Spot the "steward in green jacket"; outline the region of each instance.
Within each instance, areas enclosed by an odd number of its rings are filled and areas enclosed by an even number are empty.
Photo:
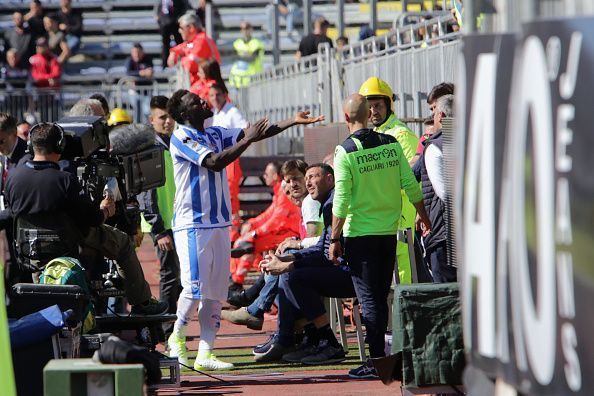
[[[359,94],[365,96],[369,103],[371,111],[370,122],[375,126],[374,131],[394,136],[402,148],[406,161],[410,162],[415,155],[419,139],[403,122],[398,119],[394,113],[394,95],[392,90],[386,82],[376,77],[371,77],[360,86]],[[411,272],[408,245],[398,240],[397,247],[397,253],[400,282],[404,284],[411,283]],[[414,229],[415,225],[416,212],[414,207],[410,202],[403,190],[401,193],[402,206],[399,230]]]
[[[252,26],[247,22],[242,22],[240,26],[242,37],[234,41],[233,46],[238,58],[233,65],[230,72],[229,83],[233,86],[239,88],[248,85],[252,76],[263,71],[263,66],[264,44],[259,40],[251,36]]]
[[[419,184],[416,180],[399,144],[394,137],[368,129],[369,105],[364,96],[355,93],[345,100],[343,107],[350,135],[335,151],[334,162],[335,188],[332,230],[328,255],[334,263],[339,264],[343,255],[349,268],[355,290],[363,309],[363,321],[366,326],[366,337],[371,358],[383,357],[389,309],[387,301],[396,260],[397,236],[401,205],[401,189],[405,192],[418,211],[426,233],[430,232],[431,225],[425,209]],[[351,370],[350,377],[361,377],[363,373],[374,372],[373,368],[366,363],[361,367]],[[340,236],[344,235],[344,247]]]

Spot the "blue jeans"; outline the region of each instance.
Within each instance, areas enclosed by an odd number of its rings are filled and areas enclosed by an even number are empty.
[[[247,307],[247,310],[250,315],[258,317],[263,317],[264,313],[268,311],[271,307],[277,295],[278,290],[279,278],[277,275],[272,275],[266,274],[264,278],[265,284],[261,291],[259,295],[253,303]]]
[[[285,273],[279,276],[278,299],[278,308],[277,331],[277,342],[285,347],[293,346],[295,342],[294,329],[295,323],[301,316],[300,312],[290,301],[286,293],[289,288],[288,285],[288,281],[289,273]]]
[[[301,8],[294,3],[290,2],[288,5],[288,14],[281,14],[279,11],[279,15],[282,17],[284,16],[286,20],[286,31],[289,33],[294,30],[294,22],[298,19],[303,17],[303,12]],[[265,7],[266,19],[266,29],[268,34],[272,34],[272,29],[274,14],[274,6],[270,4]]]

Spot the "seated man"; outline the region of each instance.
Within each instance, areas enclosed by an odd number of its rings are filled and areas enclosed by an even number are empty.
[[[301,362],[307,364],[324,364],[333,363],[343,360],[345,355],[330,327],[321,296],[342,298],[355,296],[355,292],[350,273],[346,265],[334,266],[328,258],[332,221],[332,205],[334,193],[334,177],[332,167],[326,164],[314,164],[309,167],[306,174],[307,189],[313,199],[321,202],[325,228],[316,245],[284,255],[269,254],[261,263],[261,267],[267,274],[280,275],[279,290],[279,309],[278,332],[268,348],[261,353],[256,353],[256,361],[272,361],[282,359],[291,362]],[[294,319],[301,314],[314,325],[306,329],[306,334],[298,348],[294,351]]]
[[[133,46],[131,50],[130,57],[127,58],[125,66],[126,68],[126,74],[129,76],[134,76],[143,77],[147,79],[151,79],[153,75],[153,63],[151,58],[145,54],[144,50],[141,44],[137,42]]]
[[[232,279],[235,284],[230,289],[241,289],[245,276],[249,270],[257,265],[255,261],[261,253],[274,249],[288,237],[295,237],[299,236],[300,213],[299,208],[292,203],[280,189],[280,164],[276,162],[271,162],[266,167],[263,177],[267,186],[272,187],[274,192],[272,204],[260,215],[249,220],[242,226],[241,235],[236,242],[232,251],[232,257],[240,259],[232,270]]]
[[[42,123],[32,128],[29,136],[34,155],[33,159],[16,168],[10,173],[6,183],[5,194],[13,218],[23,215],[30,215],[54,213],[63,213],[73,221],[81,238],[80,244],[84,248],[88,247],[96,250],[107,257],[117,261],[118,270],[124,281],[126,296],[131,305],[133,314],[159,315],[167,311],[167,303],[160,303],[151,297],[151,292],[128,236],[122,232],[102,223],[115,213],[115,206],[112,200],[103,200],[99,208],[95,207],[83,193],[75,175],[60,170],[58,162],[64,147],[63,131],[56,124]]]
[[[50,51],[47,40],[47,39],[43,37],[36,40],[36,54],[30,58],[31,70],[31,76],[36,87],[44,88],[47,87],[59,87],[62,69],[57,57]]]
[[[58,63],[62,66],[71,55],[71,51],[66,40],[66,36],[64,32],[59,29],[59,20],[57,14],[48,14],[43,18],[43,22],[47,35],[49,48],[58,58]]]
[[[265,312],[269,311],[277,295],[278,285],[278,276],[268,274],[261,277],[258,282],[247,290],[243,290],[236,295],[232,294],[228,300],[231,304],[238,301],[237,306],[246,306],[236,311],[224,310],[222,318],[235,324],[245,325],[252,330],[261,330]],[[320,215],[320,203],[309,196],[305,184],[305,173],[308,165],[302,160],[291,160],[284,163],[281,171],[284,179],[282,183],[284,194],[297,206],[301,208],[301,225],[300,238],[309,237],[316,240],[321,232]],[[291,237],[284,241],[298,242],[299,246],[303,247],[302,240]],[[248,295],[253,295],[252,299],[248,301]]]

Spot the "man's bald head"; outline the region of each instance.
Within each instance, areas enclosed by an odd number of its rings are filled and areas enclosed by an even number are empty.
[[[367,99],[363,96],[357,93],[355,93],[346,98],[343,103],[343,111],[348,124],[352,124],[357,122],[366,125],[369,117],[369,105]]]

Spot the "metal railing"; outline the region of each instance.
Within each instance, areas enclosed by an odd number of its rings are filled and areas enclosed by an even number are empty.
[[[460,32],[448,32],[446,25],[454,19],[449,14],[413,25],[396,29],[383,36],[373,37],[338,51],[337,59],[341,73],[343,91],[334,95],[336,105],[349,94],[357,91],[362,83],[371,76],[378,76],[390,85],[396,96],[394,111],[400,119],[418,119],[430,113],[425,101],[428,93],[434,85],[444,81],[454,82],[457,69],[458,55],[460,47]],[[344,121],[341,112],[335,111],[334,121]],[[412,129],[420,135],[422,125],[414,125]],[[437,32],[433,37],[426,33],[433,29]]]
[[[399,118],[410,119],[419,119],[430,112],[425,102],[428,93],[435,84],[445,81],[454,81],[457,68],[460,33],[448,31],[447,24],[454,21],[450,14],[394,29],[387,34],[367,39],[337,51],[325,45],[320,46],[319,53],[296,62],[277,66],[253,77],[250,85],[238,91],[238,105],[251,122],[267,115],[273,121],[288,117],[298,110],[309,110],[315,114],[325,114],[327,122],[344,122],[341,106],[342,100],[350,94],[358,91],[360,85],[370,76],[378,76],[390,84],[396,96],[395,111]],[[300,153],[302,149],[303,128],[299,128],[268,141],[268,154]],[[420,134],[422,125],[411,125],[413,130]],[[291,142],[285,146],[283,139]]]
[[[325,114],[327,119],[331,119],[332,109],[332,71],[333,50],[326,44],[320,46],[320,51],[316,54],[301,59],[295,63],[279,65],[253,77],[249,86],[238,90],[238,105],[248,120],[253,121],[266,117],[273,121],[277,121],[290,117],[298,111],[309,111],[313,114]],[[276,139],[267,140],[269,154],[284,154],[302,152],[303,127],[294,127]]]
[[[155,95],[170,95],[177,87],[185,84],[183,79],[177,81],[173,79],[171,83],[159,83],[135,77],[124,77],[115,86],[109,84],[86,86],[66,86],[59,88],[20,88],[0,91],[0,111],[10,113],[18,119],[23,119],[26,114],[33,114],[38,121],[56,121],[65,115],[68,110],[80,99],[88,97],[94,93],[102,93],[108,101],[110,108],[119,107],[129,111],[135,122],[145,122],[150,112],[150,98]]]

